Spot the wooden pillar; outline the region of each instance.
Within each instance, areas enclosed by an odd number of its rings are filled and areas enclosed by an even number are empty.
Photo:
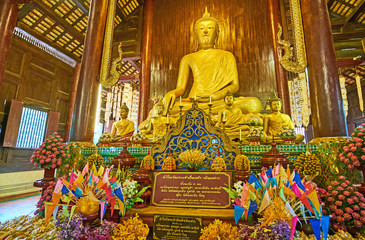
[[[286,73],[284,69],[280,64],[279,60],[278,43],[277,35],[278,31],[278,25],[280,21],[279,18],[280,14],[279,7],[279,0],[268,0],[268,2],[270,13],[270,20],[272,36],[273,44],[274,56],[275,66],[276,82],[278,95],[282,100],[283,104],[282,109],[285,114],[291,115],[290,106],[290,101],[288,85]]]
[[[151,58],[152,35],[153,17],[153,0],[145,0],[144,3],[143,31],[142,44],[142,54],[141,59],[142,63],[141,70],[140,93],[139,110],[139,120],[138,118],[139,123],[146,119],[148,112],[150,90]]]
[[[18,15],[18,10],[17,1],[13,0],[0,0],[0,37],[0,88],[2,83],[6,66],[6,62],[11,43],[14,29],[15,28]]]
[[[301,0],[302,12],[308,63],[308,73],[310,92],[310,97],[312,112],[312,119],[315,138],[321,137],[344,136],[348,136],[345,114],[340,89],[334,47],[328,10],[326,0]]]
[[[78,83],[79,81],[80,71],[80,67],[81,67],[80,63],[76,63],[74,70],[71,92],[70,92],[68,109],[66,122],[65,127],[65,131],[64,140],[65,142],[69,142],[70,137],[70,133],[73,115],[76,97]]]
[[[105,26],[106,22],[108,0],[92,0],[90,5],[88,25],[87,28],[82,59],[81,64],[79,80],[76,97],[74,115],[71,130],[71,141],[85,141],[89,142],[93,140],[95,119],[98,99],[98,86],[97,77],[99,74],[102,52]]]

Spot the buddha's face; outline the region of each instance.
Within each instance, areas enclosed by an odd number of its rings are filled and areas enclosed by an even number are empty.
[[[214,45],[215,41],[217,37],[217,33],[216,24],[213,20],[205,20],[207,21],[202,21],[197,24],[197,39],[199,43],[201,49],[205,49],[212,48]]]
[[[279,112],[281,111],[282,103],[279,101],[273,101],[270,106],[273,112]]]
[[[126,119],[128,115],[128,111],[124,110],[126,109],[121,109],[120,112],[120,116],[122,119]]]
[[[164,109],[163,106],[159,105],[157,106],[156,107],[156,112],[159,116],[160,115],[162,114]]]
[[[234,99],[234,97],[232,96],[227,96],[226,95],[225,100],[226,105],[230,106],[233,105]]]

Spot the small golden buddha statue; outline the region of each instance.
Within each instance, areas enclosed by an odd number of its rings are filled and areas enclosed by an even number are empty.
[[[294,128],[294,125],[289,115],[282,113],[281,112],[282,104],[282,100],[276,96],[270,99],[270,106],[272,113],[265,116],[264,119],[264,127],[263,129],[266,141],[270,142],[273,140],[273,136],[275,141],[279,141],[282,140],[279,135],[281,129],[285,128],[286,127],[290,128]],[[300,134],[299,133],[296,137],[295,142],[301,142],[304,140],[304,136]]]
[[[207,110],[209,102],[213,104],[212,113],[217,114],[219,110],[224,109],[225,105],[223,99],[227,92],[236,93],[239,89],[239,83],[235,57],[228,51],[217,49],[217,41],[219,33],[219,28],[218,21],[214,18],[206,11],[202,18],[197,21],[194,26],[194,32],[198,45],[197,51],[184,56],[180,62],[177,84],[176,88],[168,92],[165,96],[163,100],[165,107],[165,114],[168,110],[172,116],[179,114],[179,104],[175,104],[176,99],[183,96],[187,88],[190,70],[193,75],[193,84],[187,97],[177,102],[184,107],[184,110],[191,108],[191,99],[196,99],[200,108]],[[237,106],[241,109],[243,113],[259,113],[262,108],[260,100],[253,97],[239,97],[237,100]]]
[[[120,114],[121,120],[114,123],[112,127],[112,133],[111,133],[114,138],[113,141],[119,141],[128,138],[133,135],[134,129],[134,122],[131,121],[126,119],[128,115],[129,109],[126,105],[125,103],[121,106],[120,110]]]
[[[175,120],[171,118],[169,119],[163,115],[164,110],[164,106],[162,102],[161,101],[154,105],[154,106],[152,110],[151,116],[144,121],[139,125],[139,133],[145,137],[146,139],[154,141],[157,140],[161,139],[166,134],[167,128],[169,125],[173,125],[175,122]]]

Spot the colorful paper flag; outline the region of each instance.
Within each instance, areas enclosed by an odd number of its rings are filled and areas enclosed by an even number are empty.
[[[49,220],[52,215],[54,210],[56,206],[57,205],[46,202],[45,205],[45,221],[47,224]]]
[[[298,187],[296,183],[294,181],[292,188],[292,190],[299,199],[302,195],[302,194]]]
[[[255,201],[250,200],[250,207],[249,205],[247,216],[249,216],[257,209],[258,205]]]
[[[290,238],[290,240],[292,240],[294,235],[297,223],[298,217],[299,216],[294,216],[292,219],[292,228]]]
[[[69,220],[67,225],[67,227],[69,223],[72,218],[73,215],[76,207],[76,205],[73,205],[71,208],[71,210]]]
[[[113,198],[109,200],[111,201],[109,201],[111,206],[111,216],[113,216],[114,209],[117,197],[111,197]]]
[[[290,202],[286,202],[284,209],[293,217],[297,215],[296,214],[295,212],[289,203]]]
[[[320,206],[316,190],[314,190],[308,195],[308,199],[310,200],[318,214],[320,214]]]
[[[320,227],[321,223],[320,225],[320,219],[309,219],[310,222],[312,226],[314,234],[317,240],[320,240],[321,236],[320,238],[321,233],[319,232],[321,232]]]
[[[89,164],[87,163],[82,171],[82,175],[84,178],[85,174],[89,171]]]
[[[242,216],[245,210],[246,209],[242,207],[237,205],[234,205],[234,217],[236,225],[237,225],[237,224],[239,220]]]
[[[63,210],[62,215],[66,217],[68,217],[70,215],[68,211],[68,205],[63,205]]]
[[[59,193],[62,189],[63,185],[62,180],[59,178],[57,181],[56,185],[55,186],[54,191],[55,193]]]
[[[58,204],[58,203],[60,199],[62,194],[61,193],[57,193],[53,192],[52,197],[52,204],[54,205]]]
[[[272,168],[270,167],[266,172],[266,176],[270,178],[274,177],[273,176],[272,172]]]
[[[279,196],[285,203],[286,201],[286,200],[285,196],[283,192],[283,187],[280,189]]]
[[[305,191],[305,187],[302,182],[300,176],[298,172],[297,171],[293,179],[293,180],[302,191]]]
[[[76,178],[77,179],[78,176],[73,172],[71,170],[70,175],[70,180],[69,181],[71,186],[74,182]]]
[[[304,194],[300,197],[299,198],[303,204],[307,207],[310,212],[313,213],[313,211],[312,206],[311,206],[307,197],[306,194]]]
[[[280,172],[281,180],[284,181],[288,179],[288,176],[283,167],[284,166],[280,166]]]
[[[106,210],[107,202],[108,201],[102,200],[100,202],[100,209],[101,207],[100,214],[100,221],[102,221],[104,215]]]
[[[331,216],[322,216],[324,217],[320,217],[322,218],[321,225],[322,230],[323,234],[325,240],[327,240],[329,227],[330,217]]]
[[[270,202],[270,198],[267,191],[266,191],[263,198],[262,199],[258,212],[259,215],[261,211],[265,210],[268,205],[269,207]]]
[[[59,206],[57,205],[56,204],[54,211],[53,210],[53,215],[54,219],[56,219]]]
[[[126,203],[124,201],[124,197],[120,187],[114,190],[114,194],[124,203],[122,204]]]
[[[98,172],[98,176],[102,176],[104,172],[104,170],[105,168],[101,165],[99,168]]]

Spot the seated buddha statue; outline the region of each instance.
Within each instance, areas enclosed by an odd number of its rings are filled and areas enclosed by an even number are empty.
[[[284,127],[290,128],[294,128],[294,125],[289,115],[282,113],[281,112],[282,104],[282,100],[276,96],[270,99],[270,106],[272,113],[265,116],[264,118],[264,122],[263,129],[265,137],[264,141],[270,142],[274,139],[275,141],[279,141],[282,140],[279,135],[281,129],[286,128]],[[298,134],[296,137],[295,142],[301,142],[304,140],[304,136],[302,134]]]
[[[134,122],[130,121],[131,120],[126,119],[128,115],[129,111],[129,109],[126,105],[125,103],[121,106],[120,111],[120,116],[121,120],[113,123],[112,129],[112,133],[111,133],[114,138],[113,141],[118,141],[122,140],[129,139],[129,137],[133,135],[134,129]]]
[[[219,28],[218,21],[209,15],[206,11],[202,18],[197,21],[194,26],[194,32],[198,45],[197,51],[184,56],[180,62],[176,88],[168,92],[165,96],[163,100],[165,107],[165,112],[169,111],[172,116],[178,116],[179,110],[179,105],[183,105],[183,111],[191,108],[192,99],[196,99],[200,109],[208,110],[208,104],[212,102],[212,114],[216,115],[220,110],[225,108],[224,98],[229,90],[234,95],[239,89],[239,83],[235,57],[230,52],[215,48],[219,33]],[[260,100],[254,97],[240,97],[236,99],[236,104],[244,114],[249,113],[259,113],[262,108]],[[178,97],[182,97],[187,90],[187,86],[190,72],[191,70],[193,77],[193,83],[187,98],[184,98],[180,101],[176,101]]]
[[[139,125],[138,130],[139,128],[139,134],[143,136],[146,139],[152,141],[158,140],[165,136],[167,129],[167,124],[165,123],[170,123],[170,126],[171,125],[175,124],[174,119],[171,118],[169,119],[163,115],[164,110],[164,106],[162,102],[157,102],[159,103],[155,104],[152,110],[151,116],[149,117]]]

